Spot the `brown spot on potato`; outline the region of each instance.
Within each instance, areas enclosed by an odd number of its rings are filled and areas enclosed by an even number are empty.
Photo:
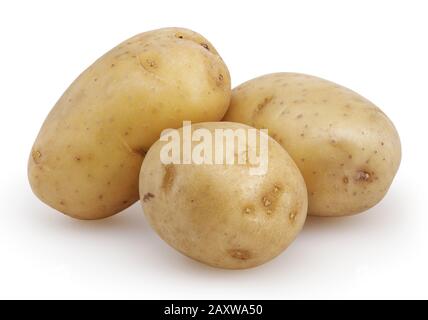
[[[265,207],[269,207],[272,203],[267,197],[263,197],[262,200],[263,204]]]
[[[32,158],[35,163],[38,164],[39,164],[39,161],[42,156],[41,152],[37,150],[33,150],[32,154]]]
[[[151,68],[157,68],[157,64],[154,60],[148,59],[146,61],[148,66]]]
[[[297,215],[297,211],[294,210],[290,212],[289,216],[289,220],[292,222],[294,222]]]
[[[247,215],[253,213],[254,211],[254,206],[250,205],[243,208],[243,213]]]
[[[344,176],[342,180],[344,184],[348,184],[349,182],[349,178],[345,176]]]
[[[272,186],[269,191],[265,193],[261,199],[261,202],[266,211],[267,214],[270,215],[275,211],[278,201],[278,200],[281,196],[283,192],[283,190],[281,186],[281,184],[277,183]]]
[[[229,251],[228,249],[228,254],[233,258],[239,260],[247,260],[251,258],[251,254],[250,251],[243,249],[230,249]]]
[[[355,176],[354,179],[357,182],[371,182],[372,180],[372,175],[368,172],[364,170],[361,170],[357,171]]]
[[[173,184],[175,177],[175,169],[174,165],[170,165],[172,164],[164,166],[165,170],[164,176],[163,178],[162,187],[165,191],[169,191],[171,188]]]
[[[102,200],[104,196],[102,195],[104,194],[100,194],[98,197],[99,200]]]
[[[256,113],[260,113],[273,99],[273,96],[268,96],[270,97],[265,97],[263,101],[258,104],[256,109]]]
[[[209,48],[208,44],[205,43],[201,43],[201,46],[207,50],[210,51],[210,48]]]
[[[147,193],[143,196],[143,202],[146,202],[150,200],[150,199],[155,197],[154,194],[153,194],[149,192]]]
[[[62,206],[65,206],[65,202],[66,201],[62,200],[58,203]]]
[[[80,160],[81,162],[81,157],[79,156],[75,156],[75,158],[74,159],[79,162]]]
[[[303,114],[298,114],[300,115],[297,115],[296,119],[301,119],[303,116]]]

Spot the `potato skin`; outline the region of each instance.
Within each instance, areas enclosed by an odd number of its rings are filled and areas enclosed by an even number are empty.
[[[144,211],[150,223],[162,239],[179,251],[187,256],[211,266],[232,269],[240,269],[254,267],[266,262],[277,256],[291,243],[303,226],[307,211],[307,193],[304,181],[296,165],[280,145],[269,137],[268,148],[269,156],[267,174],[258,176],[250,175],[248,165],[243,164],[225,165],[163,164],[160,160],[160,151],[166,142],[158,141],[151,147],[144,160],[140,175],[140,196]],[[217,128],[250,128],[241,124],[224,122],[194,124],[191,129],[206,128],[212,132]]]
[[[228,69],[212,45],[200,35],[190,30],[178,28],[166,28],[140,34],[120,44],[99,59],[79,76],[64,93],[46,119],[33,146],[28,165],[28,176],[33,191],[42,201],[65,214],[82,219],[95,219],[107,217],[119,212],[138,200],[138,176],[145,153],[158,138],[163,129],[182,127],[182,120],[201,121],[213,121],[222,119],[230,101],[231,89]]]
[[[319,216],[341,216],[359,213],[375,205],[383,198],[390,186],[399,166],[401,158],[401,149],[399,136],[393,124],[383,112],[371,102],[349,89],[319,78],[303,74],[289,73],[276,73],[259,77],[242,84],[233,90],[231,105],[224,120],[240,122],[259,128],[269,128],[269,134],[285,148],[301,170],[307,185],[309,197],[309,214]]]

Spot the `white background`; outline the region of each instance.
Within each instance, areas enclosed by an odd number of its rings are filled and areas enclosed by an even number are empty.
[[[1,116],[0,179],[0,298],[223,298],[256,299],[281,298],[428,298],[428,230],[427,191],[428,39],[428,9],[426,1],[225,1],[48,1],[0,1],[0,99]],[[296,71],[320,76],[351,88],[373,101],[385,111],[394,122],[402,138],[403,156],[401,168],[386,198],[367,213],[352,217],[333,219],[309,218],[302,233],[288,250],[275,260],[258,268],[242,271],[219,270],[194,262],[171,249],[148,227],[139,204],[114,217],[100,221],[84,222],[71,219],[44,205],[31,193],[26,175],[27,156],[44,118],[61,94],[80,72],[113,46],[137,33],[166,26],[182,26],[200,32],[214,44],[228,65],[235,85],[261,74],[280,71]]]

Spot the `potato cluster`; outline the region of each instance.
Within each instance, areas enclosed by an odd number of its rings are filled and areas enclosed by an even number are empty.
[[[28,176],[32,190],[44,203],[69,216],[80,219],[101,219],[120,212],[140,199],[149,223],[164,241],[185,255],[212,266],[233,269],[254,267],[271,260],[287,248],[302,229],[307,215],[336,217],[360,213],[377,204],[387,192],[399,167],[401,156],[400,140],[394,125],[382,111],[371,102],[353,91],[329,81],[312,76],[294,73],[278,73],[265,75],[248,81],[232,90],[229,70],[212,44],[196,32],[180,28],[165,28],[140,34],[123,42],[100,58],[80,75],[63,94],[46,119],[31,150],[28,166]],[[192,121],[192,130],[204,129],[206,134],[215,136],[216,130],[255,132],[261,135],[267,128],[266,145],[268,165],[264,174],[252,175],[253,166],[245,152],[244,162],[222,163],[164,163],[160,156],[167,143],[161,136],[165,129],[179,129],[176,136],[185,140],[183,121]],[[242,155],[221,139],[220,146],[237,158]],[[242,146],[261,155],[261,140],[255,147],[247,142]],[[191,140],[188,149],[194,153],[200,150],[197,142]],[[177,158],[184,160],[183,148]]]

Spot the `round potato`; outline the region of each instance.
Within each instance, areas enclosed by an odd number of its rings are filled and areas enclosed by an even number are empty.
[[[233,269],[240,269],[254,267],[266,262],[277,256],[292,242],[303,226],[307,211],[307,193],[304,181],[296,165],[283,148],[266,134],[266,170],[254,175],[255,162],[245,161],[240,163],[236,158],[233,164],[210,164],[206,162],[199,164],[165,164],[161,159],[160,155],[168,143],[160,140],[151,147],[144,160],[140,175],[140,196],[144,211],[150,223],[162,239],[182,253],[194,259],[212,266]],[[202,128],[213,136],[219,130],[232,130],[232,132],[253,130],[260,131],[242,124],[224,122],[193,124],[192,133]],[[256,146],[247,140],[241,143],[246,147],[242,154],[252,150],[260,154],[263,149],[260,140]],[[221,150],[229,150],[237,157],[235,149],[239,142],[228,144],[226,139],[218,139]],[[190,146],[193,153],[198,146],[194,141]],[[180,128],[180,138],[186,137]],[[218,146],[213,153],[218,152]]]
[[[269,128],[269,134],[285,148],[301,170],[307,185],[309,198],[308,214],[320,216],[341,216],[359,213],[375,205],[383,198],[390,186],[400,164],[401,154],[400,140],[394,125],[382,111],[372,103],[355,92],[331,82],[308,75],[292,73],[279,73],[266,75],[249,81],[233,89],[231,105],[224,120],[244,123],[259,128]]]
[[[167,28],[140,34],[122,43],[99,59],[76,79],[59,100],[45,121],[35,142],[29,159],[28,174],[31,186],[35,194],[48,205],[72,217],[83,219],[103,218],[119,212],[138,200],[138,176],[145,153],[158,138],[163,129],[181,127],[183,119],[196,122],[221,120],[230,102],[230,76],[226,66],[211,43],[200,35],[190,30],[175,28]]]

